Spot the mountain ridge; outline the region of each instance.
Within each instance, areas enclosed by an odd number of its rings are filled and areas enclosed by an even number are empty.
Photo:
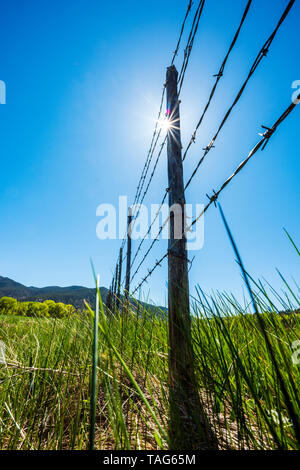
[[[0,276],[0,297],[6,296],[15,298],[19,301],[36,301],[53,300],[57,302],[61,302],[74,305],[77,308],[84,308],[84,299],[92,304],[95,300],[95,288],[91,288],[75,285],[63,287],[57,286],[47,286],[43,287],[27,286],[24,285],[7,277]],[[100,290],[103,302],[104,300],[105,303],[108,290],[107,288],[101,286]]]
[[[84,300],[88,302],[91,306],[95,304],[96,296],[96,292],[95,288],[91,288],[75,285],[63,287],[57,286],[47,286],[43,287],[27,286],[24,285],[7,277],[0,276],[0,297],[11,297],[16,299],[19,301],[33,301],[42,302],[45,300],[52,300],[56,302],[62,302],[66,304],[70,304],[79,309],[85,308]],[[143,302],[139,302],[148,309],[157,313],[160,311],[167,312],[166,307],[159,307]],[[100,287],[100,292],[103,302],[106,303],[108,289],[104,287]],[[136,304],[133,299],[132,304]]]

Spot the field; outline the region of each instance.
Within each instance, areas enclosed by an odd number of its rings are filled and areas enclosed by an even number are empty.
[[[201,401],[220,449],[298,449],[300,379],[300,318],[297,312],[280,315],[262,287],[256,298],[261,313],[260,320],[249,312],[249,305],[241,306],[232,296],[218,294],[208,298],[199,289],[199,297],[194,299],[192,326],[197,385]],[[0,339],[2,343],[2,363],[0,367],[0,449],[88,449],[90,422],[90,403],[93,332],[93,318],[89,310],[66,318],[31,318],[14,315],[0,315]],[[123,315],[104,315],[104,311],[100,311],[98,374],[95,444],[96,449],[169,449],[168,352],[168,325],[164,315],[151,316],[145,311],[126,311],[123,307]],[[282,303],[288,305],[287,297],[281,297]]]

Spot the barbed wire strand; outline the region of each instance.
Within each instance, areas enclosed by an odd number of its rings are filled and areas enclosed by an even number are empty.
[[[165,144],[167,140],[167,134],[161,146],[161,148],[159,153],[153,170],[147,187],[144,194],[143,198],[140,204],[142,204],[142,203],[147,192],[152,179],[154,175],[157,164]],[[164,202],[168,193],[168,187],[165,191],[162,202],[157,212],[156,213],[154,220],[152,221],[147,233],[145,236],[149,234],[151,229],[157,218]],[[133,264],[138,254],[138,253],[141,249],[141,247],[145,238],[143,238],[140,243],[138,247],[133,260],[130,266],[131,268]],[[154,244],[157,239],[155,239],[150,248],[144,257],[142,261],[139,266],[141,265],[143,261],[146,257],[149,251],[150,251]],[[159,236],[163,228],[163,225],[158,233],[158,237]],[[138,211],[136,217],[138,217],[140,211],[140,207],[139,206]],[[172,120],[172,114],[169,119]],[[136,272],[134,273],[136,274],[139,268],[138,268]],[[172,112],[175,112],[175,108],[174,111]],[[131,280],[133,279],[132,277]]]
[[[205,149],[204,155],[203,155],[185,187],[187,189],[198,170],[205,157],[211,149],[220,132],[230,115],[232,110],[241,97],[248,82],[258,66],[263,57],[265,57],[272,42],[279,28],[292,7],[295,0],[290,0],[290,1],[273,32],[261,49],[253,64],[247,77],[236,98],[223,119],[214,137],[210,143]],[[250,7],[252,1],[249,1],[246,6],[241,22],[221,67],[216,80],[215,87],[213,88],[210,100],[197,126],[196,131],[200,126],[211,100],[218,82],[220,79],[229,56],[237,40],[239,33],[244,22]],[[200,17],[205,3],[200,1],[195,15],[185,51],[192,49],[188,46],[193,46],[194,34],[197,30]],[[185,53],[184,61],[181,69],[179,81],[183,79],[187,64],[187,54]],[[183,159],[185,160],[188,149],[186,149]],[[141,247],[141,243],[138,249],[138,251]],[[192,142],[190,142],[189,148]]]
[[[260,51],[253,64],[251,68],[247,78],[239,92],[235,100],[232,105],[227,112],[215,136],[212,140],[208,147],[207,146],[204,155],[198,164],[186,186],[185,189],[189,186],[200,165],[207,154],[212,147],[214,142],[229,116],[233,108],[239,100],[249,80],[255,71],[263,57],[265,57],[272,42],[279,28],[289,12],[294,3],[295,0],[290,0],[290,1],[279,21],[275,29]],[[199,13],[202,13],[204,2],[199,2],[199,4],[194,20],[188,42],[189,45],[191,38],[193,38],[192,33],[195,24],[196,22],[196,29],[198,26],[198,21],[200,17]],[[182,69],[182,73],[184,78],[186,60],[185,59]],[[145,259],[150,250],[148,250],[142,261],[139,266],[140,267],[142,263]],[[198,13],[197,24],[195,18]],[[153,246],[153,242],[151,246]]]
[[[169,220],[169,217],[168,217],[161,226],[156,237],[157,238],[154,238],[150,246],[146,252],[144,256],[138,266],[136,270],[132,276],[131,281],[132,283],[132,281],[138,272],[140,268],[146,259],[148,255],[152,249],[154,245],[158,240],[160,238],[158,238],[162,232],[163,228],[165,227]]]
[[[243,160],[232,174],[221,186],[218,191],[214,191],[212,196],[208,196],[209,202],[205,207],[201,214],[192,222],[187,231],[189,231],[192,227],[199,219],[211,204],[213,203],[215,204],[220,194],[237,174],[238,174],[247,163],[257,152],[260,148],[263,150],[278,127],[287,117],[297,105],[296,103],[292,103],[284,112],[274,124],[271,128],[265,127],[267,126],[262,126],[265,132],[259,134],[262,138],[249,153],[247,157]],[[298,99],[300,99],[300,95],[299,93]]]
[[[177,55],[179,50],[182,37],[186,21],[191,10],[193,2],[192,0],[189,0],[189,2],[186,13],[181,29],[177,45],[175,50],[173,56],[171,63],[171,67],[174,63],[174,61]]]

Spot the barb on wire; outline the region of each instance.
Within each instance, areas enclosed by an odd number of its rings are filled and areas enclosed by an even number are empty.
[[[164,254],[164,256],[157,261],[152,269],[148,271],[148,274],[144,277],[140,283],[135,289],[132,294],[133,296],[147,280],[152,274],[157,267],[160,266],[161,266],[162,261],[168,256],[168,252]]]
[[[187,183],[184,188],[187,189],[198,170],[200,166],[211,149],[223,127],[230,115],[233,109],[240,99],[250,79],[254,73],[258,66],[261,61],[265,56],[271,45],[279,28],[285,19],[290,10],[294,4],[295,0],[290,0],[276,27],[270,36],[261,49],[256,58],[245,81],[242,86],[235,99],[233,103],[226,113],[215,135],[212,139],[209,145],[207,146],[205,151],[198,163]]]
[[[159,238],[158,238],[162,232],[163,228],[165,227],[169,220],[169,215],[167,218],[161,226],[156,238],[154,238],[150,246],[146,252],[144,256],[140,262],[136,270],[132,276],[130,283],[132,281],[138,272],[140,268],[145,261],[148,255]]]
[[[132,268],[133,265],[138,254],[141,249],[143,243],[148,235],[149,235],[152,228],[157,219],[157,218],[164,203],[167,195],[168,193],[168,188],[167,188],[163,197],[162,201],[158,210],[156,213],[154,218],[150,225],[148,230],[144,237],[142,239],[138,247],[130,267]]]
[[[249,10],[252,2],[252,0],[249,0],[244,11],[242,18],[233,40],[222,63],[218,73],[213,77],[217,77],[213,87],[210,94],[208,101],[200,118],[192,135],[189,143],[184,153],[182,160],[184,161],[190,148],[193,143],[195,143],[197,131],[201,125],[209,107],[213,98],[217,87],[220,80],[223,76],[226,64],[231,52],[235,45],[239,36],[240,32]]]
[[[192,0],[189,0],[189,2],[186,13],[181,29],[177,45],[172,58],[171,65],[175,64],[174,63],[174,61],[178,53],[182,37],[186,21],[189,14],[191,10],[193,2]]]

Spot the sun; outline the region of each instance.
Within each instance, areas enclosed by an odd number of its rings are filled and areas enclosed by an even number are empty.
[[[158,124],[160,128],[161,129],[166,132],[167,132],[172,129],[172,124],[169,118],[165,116],[166,117],[161,118],[158,120]]]

